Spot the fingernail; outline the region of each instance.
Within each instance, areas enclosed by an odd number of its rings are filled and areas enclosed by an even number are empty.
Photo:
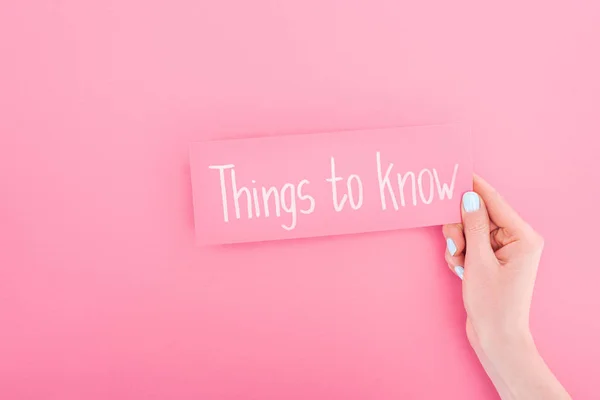
[[[480,200],[479,195],[474,192],[466,192],[463,196],[463,207],[466,212],[472,212],[476,211],[480,209]]]
[[[464,272],[464,268],[461,266],[455,266],[454,269],[455,272],[460,279],[463,280]]]
[[[447,248],[450,255],[453,256],[454,256],[457,250],[457,248],[454,242],[451,238],[447,238],[446,240],[447,244]]]

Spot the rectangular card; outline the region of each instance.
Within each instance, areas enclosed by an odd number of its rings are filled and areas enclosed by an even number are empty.
[[[204,245],[275,240],[368,232],[446,224],[460,221],[461,194],[472,189],[472,168],[470,136],[467,127],[453,124],[298,135],[192,143],[190,155],[195,223],[197,242]]]

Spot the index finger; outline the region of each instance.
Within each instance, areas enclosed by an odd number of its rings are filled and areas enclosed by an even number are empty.
[[[531,229],[529,226],[520,216],[500,195],[494,188],[481,177],[475,174],[474,175],[474,191],[478,193],[481,196],[485,203],[491,220],[499,227],[508,229],[516,233],[529,231]]]

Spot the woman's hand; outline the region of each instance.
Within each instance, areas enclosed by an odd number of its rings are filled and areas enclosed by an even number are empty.
[[[543,239],[500,196],[492,187],[477,175],[474,179],[474,191],[464,194],[462,204],[462,224],[446,225],[443,230],[447,243],[446,260],[451,270],[463,280],[462,291],[467,316],[466,331],[468,339],[489,376],[503,399],[570,399],[569,395],[552,374],[536,350],[529,328],[529,312],[537,270],[543,248]]]

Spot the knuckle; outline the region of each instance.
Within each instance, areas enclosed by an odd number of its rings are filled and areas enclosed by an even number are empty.
[[[539,249],[543,249],[545,242],[544,238],[539,234],[537,232],[535,235],[534,242],[535,246]]]
[[[452,269],[451,265],[453,262],[453,258],[447,251],[445,254],[445,260],[449,265]]]
[[[473,234],[489,233],[489,229],[488,225],[485,221],[479,220],[478,221],[474,221],[474,222],[465,227],[468,233]]]
[[[538,243],[542,241],[543,241],[542,237],[539,233],[532,229],[530,229],[530,231],[528,235],[528,239],[533,243]]]
[[[533,231],[527,236],[526,241],[528,245],[537,250],[541,250],[543,249],[545,240],[544,239],[540,234],[534,231]]]
[[[446,224],[448,225],[444,225],[442,229],[445,236],[449,236],[458,232],[462,231],[462,225],[460,224]]]
[[[444,236],[448,236],[448,235],[450,231],[450,225],[443,225],[442,227],[442,231]]]

